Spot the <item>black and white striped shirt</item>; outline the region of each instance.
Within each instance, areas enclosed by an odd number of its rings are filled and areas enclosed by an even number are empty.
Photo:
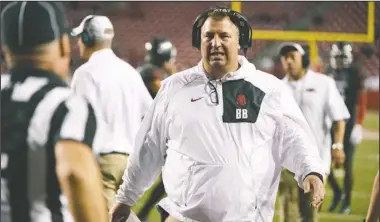
[[[62,80],[54,74],[46,71],[28,68],[17,68],[10,71],[10,74],[1,74],[1,221],[18,222],[60,222],[73,220],[68,210],[67,201],[61,192],[56,173],[54,148],[58,140],[71,140],[78,141],[92,147],[96,132],[96,119],[92,107],[82,98],[74,95]]]

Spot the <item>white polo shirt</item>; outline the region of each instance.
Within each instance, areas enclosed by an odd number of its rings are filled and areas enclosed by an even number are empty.
[[[330,174],[331,158],[331,137],[330,133],[331,125],[326,122],[326,117],[334,121],[349,119],[350,115],[346,106],[340,95],[335,83],[333,79],[326,75],[309,70],[304,77],[296,81],[289,81],[288,76],[285,76],[283,80],[289,87],[296,101],[303,113],[314,134],[319,150],[320,155],[325,167],[326,174]]]
[[[109,153],[113,152],[126,153],[131,153],[135,137],[140,126],[143,116],[153,101],[141,78],[140,74],[130,65],[116,56],[111,49],[105,49],[94,52],[88,62],[79,67],[75,72],[71,83],[72,89],[77,93],[82,95],[90,101],[94,108],[96,113],[104,122],[104,141],[96,145],[96,149],[95,153]]]

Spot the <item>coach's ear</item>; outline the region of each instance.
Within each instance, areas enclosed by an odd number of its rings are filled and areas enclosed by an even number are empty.
[[[71,57],[71,51],[69,38],[67,34],[65,34],[59,39],[59,43],[60,53],[61,57]]]

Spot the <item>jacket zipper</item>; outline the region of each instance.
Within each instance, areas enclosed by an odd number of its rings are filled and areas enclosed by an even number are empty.
[[[216,80],[216,93],[218,94],[219,100],[219,104],[217,106],[217,114],[222,120],[223,114],[223,108],[224,104],[223,95],[223,84],[221,80]]]
[[[188,202],[189,195],[188,192],[189,192],[192,179],[193,175],[193,169],[196,165],[196,163],[193,163],[188,169],[189,175],[185,185],[186,185],[185,188],[185,206],[187,206]]]

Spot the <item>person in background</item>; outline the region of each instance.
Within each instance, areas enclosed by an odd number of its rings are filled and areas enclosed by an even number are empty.
[[[153,39],[145,44],[146,55],[145,56],[145,64],[137,67],[137,71],[141,74],[146,87],[151,95],[154,99],[161,85],[161,81],[168,77],[176,72],[176,57],[177,51],[174,45],[167,38],[161,37],[154,37]],[[146,202],[139,212],[138,217],[143,221],[147,221],[149,213],[154,206],[158,201],[164,197],[165,193],[164,185],[161,178],[156,187],[155,186]]]
[[[279,52],[284,72],[287,74],[282,80],[288,87],[312,130],[317,143],[319,154],[323,162],[326,176],[330,173],[332,158],[334,167],[342,166],[344,161],[343,141],[345,128],[345,120],[349,119],[350,115],[345,104],[340,95],[333,79],[324,74],[313,71],[310,67],[310,60],[308,48],[297,43],[288,42],[280,45]],[[299,189],[297,185],[292,178],[294,175],[287,171],[283,171],[283,181],[280,185],[280,197],[282,205],[283,221],[299,221],[298,211],[302,222],[318,222],[317,209],[312,209],[309,205],[311,198],[308,194],[304,194],[303,190]],[[331,146],[330,128],[325,123],[326,116],[336,123],[335,134],[335,138],[333,138],[333,145]]]
[[[356,146],[361,143],[363,131],[362,126],[366,111],[367,96],[365,86],[364,88],[365,70],[361,61],[360,63],[357,57],[354,64],[354,56],[352,46],[350,43],[339,42],[332,44],[330,51],[330,63],[325,73],[334,79],[338,89],[350,113],[350,118],[347,122],[344,138],[344,149],[346,156],[344,167],[345,174],[344,179],[344,189],[342,190],[339,186],[333,171],[331,173],[328,178],[329,183],[331,186],[334,194],[332,202],[329,208],[330,212],[335,211],[342,199],[344,201],[339,211],[340,213],[349,214],[351,210],[351,195],[354,183],[353,172],[353,163],[355,150]],[[334,138],[334,132],[332,132],[332,137]]]
[[[176,48],[167,38],[161,37],[154,37],[153,39],[145,44],[146,55],[145,56],[145,64],[137,67],[137,71],[140,73],[147,88],[149,92],[154,99],[161,85],[161,81],[168,77],[176,72],[176,58],[177,52]]]
[[[78,37],[78,42],[81,58],[86,61],[85,63],[75,70],[71,84],[72,90],[77,94],[84,96],[93,106],[96,114],[100,117],[104,131],[103,143],[99,145],[95,151],[98,156],[99,165],[103,176],[104,194],[107,200],[108,209],[115,203],[115,195],[118,188],[122,181],[122,175],[127,163],[128,156],[133,150],[133,144],[143,117],[146,111],[152,103],[152,98],[145,86],[139,73],[130,65],[115,55],[111,48],[114,35],[114,29],[112,24],[107,16],[89,15],[83,19],[79,26],[73,29],[71,35]]]

